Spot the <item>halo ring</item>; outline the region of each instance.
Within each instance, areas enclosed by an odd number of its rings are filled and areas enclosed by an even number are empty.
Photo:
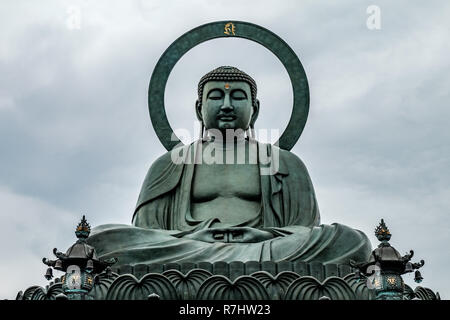
[[[169,151],[182,142],[178,138],[172,139],[175,135],[169,123],[165,110],[164,95],[167,82],[170,74],[175,65],[185,53],[194,47],[206,41],[218,38],[231,37],[244,38],[259,43],[272,52],[281,62],[287,71],[292,85],[293,93],[293,106],[291,115],[288,125],[280,138],[275,144],[286,150],[291,150],[301,135],[306,123],[309,111],[309,89],[306,74],[300,61],[295,53],[285,41],[272,32],[260,26],[248,22],[236,21],[218,21],[199,26],[187,32],[174,41],[165,51],[156,64],[150,80],[148,95],[148,107],[152,125],[159,139],[165,148]]]

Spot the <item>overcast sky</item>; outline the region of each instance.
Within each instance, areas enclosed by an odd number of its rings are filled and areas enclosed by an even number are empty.
[[[440,292],[443,298],[450,298],[450,280],[446,271],[449,261],[450,156],[449,103],[450,71],[449,58],[450,3],[442,1],[262,1],[233,2],[229,1],[59,1],[46,2],[4,1],[0,3],[0,188],[0,280],[0,298],[13,299],[18,291],[36,284],[45,285],[43,257],[51,257],[53,247],[65,251],[75,240],[74,229],[84,213],[92,226],[108,223],[130,223],[142,182],[151,163],[165,151],[151,127],[147,104],[148,83],[155,64],[166,48],[183,33],[202,24],[219,20],[241,20],[261,25],[283,38],[299,56],[308,77],[311,101],[309,118],[302,136],[292,151],[302,158],[310,173],[317,195],[323,223],[339,222],[364,231],[375,247],[378,243],[373,234],[374,227],[384,218],[393,235],[390,243],[402,253],[415,249],[414,261],[425,259],[422,285]],[[255,127],[284,129],[290,116],[293,95],[289,78],[281,63],[266,49],[250,41],[239,39],[219,39],[202,44],[188,52],[174,68],[166,89],[167,114],[173,128],[187,128],[196,136],[194,108],[197,82],[203,74],[220,65],[234,65],[252,75],[258,83],[261,112]],[[368,5],[380,7],[381,29],[369,29],[366,24]],[[403,278],[415,287],[410,273]]]

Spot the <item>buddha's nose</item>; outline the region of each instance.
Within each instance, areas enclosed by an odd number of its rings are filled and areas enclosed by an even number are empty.
[[[234,108],[233,107],[230,100],[230,96],[225,94],[224,103],[221,107],[221,111],[225,112],[229,112],[233,111]]]
[[[227,113],[233,111],[234,109],[231,105],[227,104],[224,104],[220,109],[222,112]]]

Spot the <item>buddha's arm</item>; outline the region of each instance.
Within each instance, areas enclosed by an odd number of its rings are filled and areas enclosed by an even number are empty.
[[[132,221],[133,225],[141,228],[158,229],[170,229],[170,222],[172,195],[173,191],[180,181],[182,175],[184,164],[176,164],[172,161],[170,152],[167,152],[153,163],[148,172],[144,180],[139,197],[137,205]]]
[[[156,205],[151,203],[142,206],[137,210],[134,216],[133,221],[133,225],[141,228],[154,229],[165,229],[161,226],[162,222],[157,219],[162,215],[157,213],[155,210]]]
[[[294,226],[298,226],[311,227],[320,225],[320,214],[313,184],[308,171],[302,160],[296,154],[284,150],[280,150],[280,168],[284,166],[286,174],[282,176],[281,182],[279,182],[280,191],[273,196],[280,204],[281,208],[279,210],[283,213],[280,220],[283,222],[279,227]]]

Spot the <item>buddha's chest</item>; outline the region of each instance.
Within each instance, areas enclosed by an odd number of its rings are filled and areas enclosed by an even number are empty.
[[[261,190],[260,183],[259,167],[255,164],[234,164],[230,165],[224,164],[201,164],[195,166],[193,183],[192,188],[192,197],[194,201],[205,201],[212,200],[219,197],[236,197],[248,200],[256,200],[260,199]]]

